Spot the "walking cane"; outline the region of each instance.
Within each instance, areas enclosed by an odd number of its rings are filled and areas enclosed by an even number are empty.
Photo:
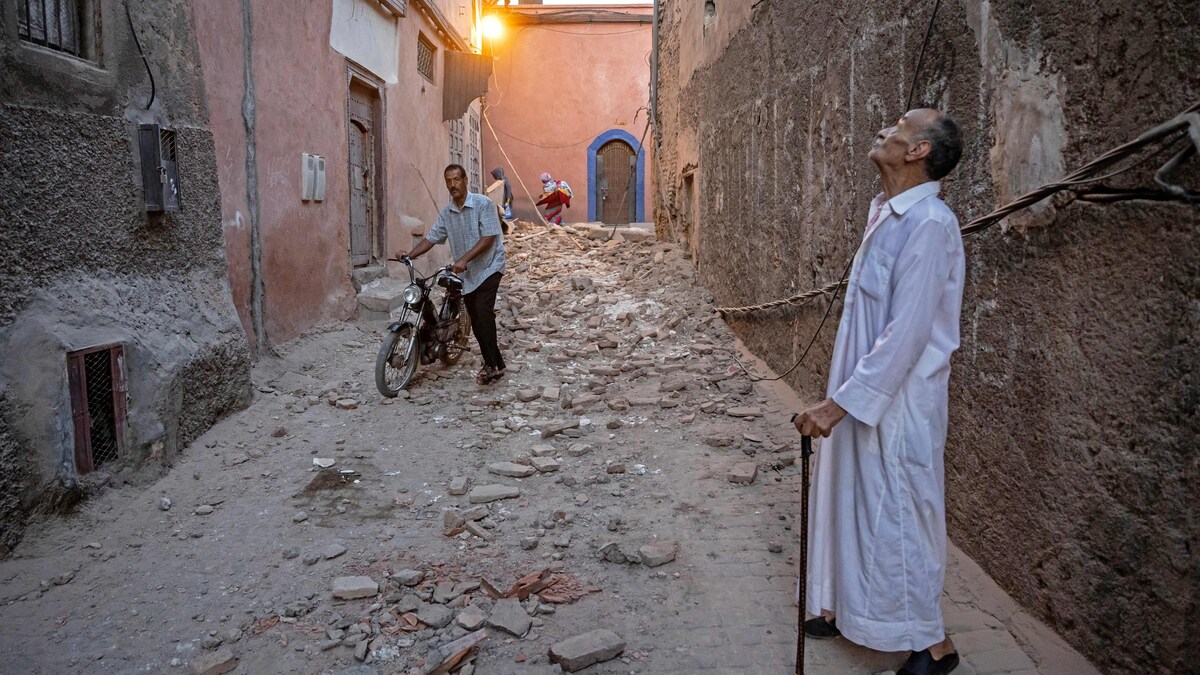
[[[795,675],[803,675],[804,671],[806,595],[807,569],[808,511],[808,501],[810,484],[809,467],[809,458],[813,454],[811,436],[801,436],[802,488],[801,513],[800,523],[801,539],[799,586],[798,627],[798,633],[796,653]],[[792,418],[793,424],[797,415],[793,414]]]

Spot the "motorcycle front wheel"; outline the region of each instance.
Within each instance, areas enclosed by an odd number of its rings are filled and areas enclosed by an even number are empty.
[[[471,324],[463,303],[461,299],[457,302],[457,313],[455,329],[452,337],[444,346],[441,352],[441,359],[444,365],[449,366],[456,364],[464,353],[470,348],[468,340],[471,330]]]
[[[389,330],[383,341],[377,356],[375,375],[377,387],[382,395],[389,398],[395,397],[406,388],[414,376],[418,365],[420,341],[417,330],[412,323],[404,323],[395,330]]]

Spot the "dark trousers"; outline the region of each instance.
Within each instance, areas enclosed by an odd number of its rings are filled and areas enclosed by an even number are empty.
[[[463,296],[474,334],[481,351],[485,366],[498,369],[506,368],[498,345],[495,312],[495,303],[502,273],[498,272],[490,276],[473,291]]]

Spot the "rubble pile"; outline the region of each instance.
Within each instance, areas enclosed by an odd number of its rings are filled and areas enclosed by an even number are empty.
[[[526,228],[506,241],[509,263],[496,308],[508,374],[497,386],[474,385],[474,364],[422,367],[408,390],[396,399],[379,398],[370,385],[349,381],[310,386],[275,385],[294,398],[284,408],[297,417],[324,401],[341,415],[381,414],[393,406],[420,412],[422,428],[411,432],[410,452],[421,452],[434,436],[453,435],[455,446],[477,458],[474,465],[447,465],[443,480],[420,495],[402,494],[392,504],[427,520],[451,557],[435,561],[398,557],[353,563],[341,543],[313,551],[285,550],[284,557],[337,570],[325,594],[313,594],[256,616],[259,633],[286,626],[310,639],[301,648],[379,666],[380,672],[473,673],[479,652],[573,672],[618,657],[633,663],[647,653],[625,650],[625,638],[601,623],[584,635],[548,637],[558,607],[604,592],[593,581],[602,574],[639,574],[668,582],[681,576],[669,566],[688,555],[667,531],[655,531],[637,520],[638,503],[663,498],[644,486],[662,471],[656,464],[656,447],[630,432],[647,429],[689,440],[698,451],[724,458],[725,471],[713,477],[729,489],[743,489],[763,473],[794,463],[796,448],[773,441],[755,425],[765,413],[750,381],[734,362],[733,336],[714,310],[712,297],[696,285],[693,267],[681,247],[655,242],[648,233],[608,238],[607,228]],[[327,457],[313,456],[308,493],[371,487],[372,476],[356,469],[342,439]],[[291,512],[286,517],[298,528],[357,507],[353,496],[332,499],[333,509]],[[291,438],[286,424],[278,426],[274,438]]]

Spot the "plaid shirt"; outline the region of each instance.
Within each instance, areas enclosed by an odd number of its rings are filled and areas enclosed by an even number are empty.
[[[442,209],[437,220],[425,238],[436,245],[449,241],[452,255],[456,261],[469,251],[482,237],[495,235],[496,239],[491,247],[469,262],[462,276],[464,283],[463,294],[470,293],[493,274],[504,270],[506,256],[501,229],[495,205],[488,197],[474,193],[468,193],[461,210],[452,201]]]

